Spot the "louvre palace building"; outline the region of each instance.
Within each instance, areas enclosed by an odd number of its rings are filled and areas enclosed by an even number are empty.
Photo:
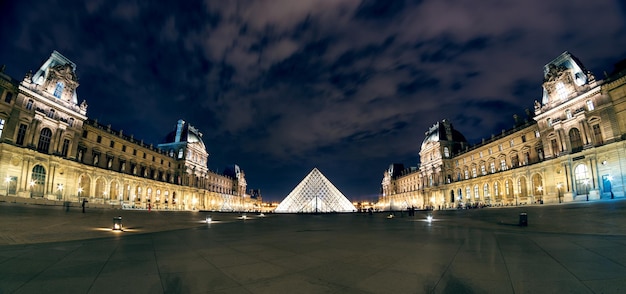
[[[164,142],[155,146],[144,142],[92,119],[87,117],[87,104],[83,99],[80,103],[77,94],[78,80],[76,74],[76,65],[55,50],[35,73],[29,72],[20,82],[0,72],[0,175],[4,189],[0,194],[13,197],[69,202],[87,200],[91,204],[111,205],[115,207],[147,209],[208,210],[250,210],[260,204],[260,197],[252,198],[246,194],[246,182],[244,172],[236,165],[228,166],[221,175],[208,169],[208,155],[199,130],[183,120],[173,122],[171,134],[164,134]]]
[[[565,52],[544,66],[543,97],[534,102],[534,112],[528,109],[526,118],[515,117],[515,127],[483,140],[480,144],[470,145],[460,132],[455,129],[449,120],[441,120],[428,129],[419,152],[420,165],[416,167],[406,167],[402,164],[392,164],[383,174],[381,193],[378,203],[380,209],[406,209],[410,207],[439,209],[486,205],[503,206],[587,201],[625,197],[626,151],[626,62],[619,62],[612,73],[606,75],[604,80],[598,79],[570,52]]]

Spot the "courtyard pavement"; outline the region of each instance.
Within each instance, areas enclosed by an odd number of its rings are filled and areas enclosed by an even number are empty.
[[[394,218],[388,218],[389,213],[367,214],[284,215],[270,214],[262,218],[251,212],[244,221],[238,214],[207,212],[134,211],[88,208],[84,215],[78,207],[27,205],[0,201],[0,293],[565,293],[626,293],[626,200],[609,200],[579,203],[484,209],[418,212],[413,217],[396,211]],[[110,229],[115,216],[122,216],[125,232],[114,232]],[[528,227],[519,226],[519,215],[522,211],[528,214]],[[430,212],[434,217],[430,223],[425,218]],[[210,224],[204,221],[207,215],[214,219]]]

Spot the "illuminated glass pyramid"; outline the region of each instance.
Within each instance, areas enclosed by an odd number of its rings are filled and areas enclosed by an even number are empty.
[[[315,213],[319,212],[323,213],[334,212],[351,212],[356,211],[355,207],[317,168],[314,168],[293,190],[279,205],[274,212],[281,213]]]

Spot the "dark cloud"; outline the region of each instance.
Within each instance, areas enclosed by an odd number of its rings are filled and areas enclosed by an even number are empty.
[[[235,161],[245,170],[250,188],[261,188],[267,198],[277,200],[285,196],[313,167],[319,167],[348,197],[376,197],[383,169],[392,162],[416,165],[424,131],[437,120],[448,118],[473,143],[514,125],[513,114],[525,118],[525,111],[541,94],[542,66],[567,49],[579,58],[598,76],[611,71],[613,63],[626,56],[626,29],[623,3],[606,0],[593,2],[577,0],[547,2],[536,0],[503,3],[495,0],[472,2],[453,0],[397,1],[354,0],[190,1],[143,2],[90,0],[84,1],[14,2],[1,4],[0,33],[5,46],[0,47],[0,63],[7,63],[7,72],[18,79],[28,70],[34,69],[56,49],[78,64],[79,98],[89,102],[88,115],[147,142],[158,143],[180,117],[201,129],[211,156],[209,166],[215,171]]]

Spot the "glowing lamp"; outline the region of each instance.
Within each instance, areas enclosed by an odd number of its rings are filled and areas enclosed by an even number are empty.
[[[122,217],[120,216],[116,217],[113,217],[113,230],[123,231],[122,221]]]
[[[432,215],[428,215],[427,218],[427,220],[428,222],[432,222]]]
[[[211,223],[212,221],[212,220],[211,216],[206,216],[206,223]]]

